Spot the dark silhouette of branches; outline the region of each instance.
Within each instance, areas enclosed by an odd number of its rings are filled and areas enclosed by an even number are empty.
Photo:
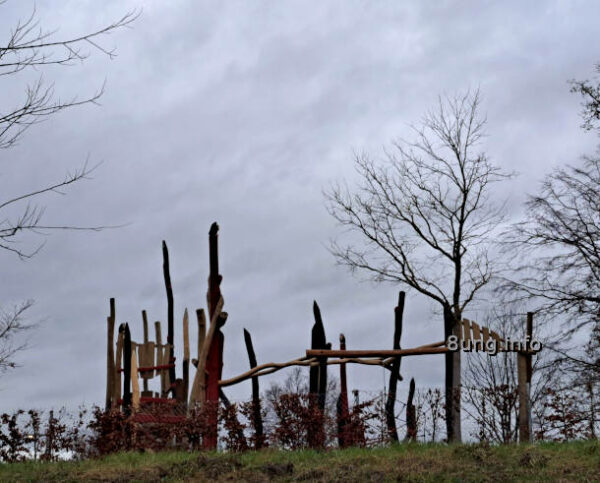
[[[349,231],[359,234],[360,243],[332,244],[331,251],[341,265],[367,273],[376,281],[384,281],[404,284],[440,304],[451,320],[445,320],[446,337],[456,328],[463,312],[490,280],[494,272],[488,253],[490,235],[501,221],[503,206],[494,206],[489,199],[490,185],[509,176],[491,163],[485,154],[476,150],[483,137],[486,119],[481,115],[479,90],[462,95],[440,98],[436,109],[427,112],[419,126],[413,127],[414,141],[397,141],[391,150],[386,150],[383,161],[376,161],[364,154],[355,156],[355,164],[361,183],[355,191],[338,184],[325,193],[330,214]],[[454,373],[453,391],[460,391],[460,356],[457,352],[449,369]],[[449,439],[457,437],[449,431]],[[460,417],[455,413],[454,422]]]
[[[29,300],[11,308],[9,311],[0,310],[0,374],[11,368],[15,368],[17,365],[14,359],[15,355],[26,347],[26,342],[20,342],[19,339],[22,334],[32,328],[34,324],[28,324],[23,321],[23,315],[26,310],[32,306],[33,302]]]
[[[512,352],[501,352],[496,355],[473,352],[465,355],[467,362],[464,375],[465,414],[475,422],[476,430],[474,436],[483,441],[502,443],[516,442],[518,434],[518,405],[517,360],[516,354]],[[525,336],[524,311],[516,305],[508,303],[492,309],[485,317],[484,326],[494,330],[504,339],[523,340]],[[532,412],[537,416],[541,410],[548,390],[555,387],[559,379],[555,369],[555,361],[546,353],[540,353],[534,358],[531,397]],[[546,343],[545,339],[536,335],[536,339]],[[539,424],[539,416],[534,423]]]
[[[121,28],[130,26],[139,15],[138,11],[130,11],[117,20],[97,30],[76,37],[60,38],[57,32],[42,29],[37,18],[36,11],[34,7],[31,15],[23,20],[18,20],[4,43],[0,44],[0,81],[7,76],[17,76],[23,71],[32,69],[39,70],[52,65],[69,66],[87,59],[93,49],[113,59],[115,51],[102,45],[101,38]],[[0,220],[0,248],[14,253],[23,258],[30,258],[37,253],[43,244],[31,249],[19,247],[20,235],[27,233],[39,234],[54,230],[99,230],[107,226],[87,227],[64,225],[43,225],[42,220],[44,208],[31,203],[49,193],[65,194],[62,189],[87,178],[95,168],[86,161],[83,166],[69,173],[61,180],[9,199],[0,200],[0,212],[5,213],[7,207],[21,203],[27,204],[21,209],[17,209],[17,215],[3,216]],[[10,106],[0,106],[0,149],[8,149],[14,146],[30,127],[65,109],[88,104],[97,104],[104,91],[104,84],[90,96],[82,98],[75,96],[65,100],[55,97],[53,84],[47,84],[40,73],[38,80],[24,87],[24,98]],[[0,2],[1,7],[5,2]]]
[[[118,29],[129,26],[139,16],[139,12],[132,11],[115,21],[97,30],[76,37],[60,38],[57,32],[41,29],[34,7],[31,15],[23,20],[18,20],[5,40],[0,42],[0,82],[7,82],[9,78],[19,80],[22,73],[29,70],[42,70],[50,66],[68,66],[84,61],[94,49],[111,58],[115,56],[115,51],[102,45],[102,38]],[[44,207],[35,203],[49,193],[63,195],[70,186],[89,177],[97,166],[90,166],[87,159],[81,167],[68,173],[62,178],[33,190],[10,197],[0,196],[0,248],[24,258],[31,258],[41,249],[43,243],[33,248],[23,247],[24,235],[40,235],[57,230],[100,230],[108,226],[93,226],[89,227],[64,224],[49,225],[43,223]],[[15,100],[13,105],[0,105],[0,152],[14,147],[30,127],[63,110],[87,104],[96,104],[104,91],[104,84],[90,96],[81,98],[74,96],[66,100],[55,97],[53,85],[45,83],[41,73],[35,82],[25,85],[23,99]],[[23,322],[23,315],[33,302],[27,301],[7,311],[0,312],[0,373],[15,367],[15,355],[27,345],[19,342],[21,334],[33,326]],[[0,0],[0,11],[6,2]]]
[[[597,129],[599,126],[598,122],[600,121],[600,83],[595,85],[588,80],[581,81],[571,80],[571,92],[578,93],[583,97],[582,108],[583,106],[582,115],[584,122],[582,127],[587,130]],[[596,65],[596,70],[600,75],[600,63]]]
[[[515,294],[514,298],[533,299],[539,302],[538,312],[554,315],[568,314],[565,328],[568,335],[585,326],[598,324],[600,313],[600,157],[585,157],[580,165],[558,168],[544,179],[538,194],[530,196],[527,202],[527,212],[525,220],[513,226],[507,234],[507,248],[512,254],[519,253],[520,257],[515,259],[515,269],[519,277],[512,280],[504,280],[502,290]]]

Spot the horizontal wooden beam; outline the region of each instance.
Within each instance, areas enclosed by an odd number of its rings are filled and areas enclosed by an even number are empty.
[[[310,349],[306,351],[306,357],[337,357],[341,358],[364,357],[394,357],[418,355],[439,354],[450,352],[447,347],[419,347],[417,348],[408,349],[382,350],[332,350]]]
[[[315,358],[309,358],[303,357],[294,360],[282,363],[265,363],[235,377],[228,379],[220,380],[218,383],[220,387],[231,386],[249,379],[253,377],[257,377],[274,373],[284,368],[294,366],[319,366],[319,361]],[[349,363],[354,363],[366,365],[372,365],[381,366],[391,371],[391,365],[396,358],[392,357],[387,359],[381,358],[366,359],[356,358],[331,359],[327,361],[327,365],[331,365]],[[402,376],[398,375],[398,380],[403,380]]]

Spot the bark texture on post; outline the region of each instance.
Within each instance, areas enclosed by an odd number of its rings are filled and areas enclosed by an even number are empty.
[[[156,350],[156,365],[159,366],[163,364],[163,360],[162,353],[163,355],[162,342],[162,336],[161,325],[160,321],[155,321],[154,325],[155,327],[155,336],[156,342],[155,346]],[[160,386],[161,388],[160,395],[162,398],[163,394],[162,394],[165,384],[165,376],[163,370],[157,370],[156,373],[160,380]]]
[[[401,358],[399,357],[393,362],[389,381],[389,391],[385,407],[387,428],[390,439],[394,442],[399,441],[396,425],[394,410],[396,400],[397,388],[397,384],[400,373]],[[403,314],[405,299],[405,291],[399,291],[398,305],[394,308],[395,324],[393,342],[393,349],[400,349],[400,343],[402,332]]]
[[[189,369],[190,359],[189,336],[189,319],[187,307],[184,312],[183,321],[183,339],[184,349],[182,369],[183,373],[183,385],[182,394],[178,394],[178,398],[183,404],[187,406],[187,402],[189,395]]]
[[[216,322],[215,331],[213,337],[205,342],[210,344],[206,362],[206,379],[205,400],[208,404],[210,413],[209,418],[210,431],[203,441],[203,446],[207,449],[215,449],[217,444],[219,387],[218,383],[222,375],[224,336],[220,329],[225,322],[226,318],[219,317]],[[218,246],[218,224],[214,221],[209,231],[209,273],[207,298],[209,314],[212,323],[213,317],[218,309],[217,305],[222,298],[220,288],[222,277],[219,273]]]
[[[143,342],[144,344],[140,350],[140,360],[144,360],[147,365],[151,366],[155,365],[153,357],[151,361],[151,356],[153,356],[153,350],[151,353],[148,346],[149,342],[149,331],[147,315],[146,311],[142,309],[143,333]],[[153,372],[146,372],[142,373],[143,383],[143,388],[142,397],[151,397],[151,392],[149,391],[148,380],[153,377]]]
[[[346,428],[348,423],[349,413],[349,406],[347,388],[346,364],[343,362],[340,366],[340,394],[337,403],[337,415],[338,437],[338,441],[339,447],[344,448],[353,443],[349,439]],[[346,343],[344,334],[340,334],[340,350],[346,350]]]
[[[532,338],[533,322],[533,312],[527,312],[526,330],[527,350],[525,353],[517,353],[517,360],[518,391],[519,403],[519,441],[528,443],[532,441],[531,421],[530,390],[532,374],[532,354],[529,352],[530,348],[530,342]]]
[[[132,350],[132,346],[130,330],[128,325],[126,322],[124,329],[123,359],[123,371],[124,375],[123,382],[123,408],[126,415],[130,415],[131,411],[131,403],[132,399],[131,388],[131,372]]]
[[[310,366],[309,389],[309,402],[311,411],[314,412],[318,409],[322,415],[325,407],[325,403],[327,386],[327,357],[318,357],[318,366]],[[311,348],[328,350],[331,346],[327,344],[324,328],[320,311],[318,304],[314,300],[313,307],[313,312],[315,320],[311,333]],[[318,428],[310,431],[308,435],[309,443],[310,447],[320,447],[324,445],[323,435],[322,420]]]
[[[412,441],[416,441],[417,433],[416,410],[413,400],[415,391],[415,383],[414,378],[411,378],[408,397],[407,401],[406,410],[407,432],[405,437],[405,441],[411,442]]]
[[[461,390],[460,386],[461,382],[461,351],[459,347],[459,350],[445,354],[445,390],[446,412],[446,423],[448,443],[461,443]],[[448,305],[444,305],[444,321],[445,337],[447,341],[449,336],[455,335],[462,341],[460,321],[456,321],[451,309]]]
[[[252,377],[252,410],[253,424],[256,434],[256,438],[255,445],[256,449],[262,448],[264,438],[260,396],[259,383],[258,377]],[[244,328],[244,338],[249,360],[249,364],[251,369],[257,366],[257,362],[250,333]]]
[[[169,392],[173,389],[176,377],[175,365],[174,348],[174,302],[171,282],[168,249],[165,241],[163,240],[162,244],[163,264],[163,272],[167,297],[168,322],[167,333],[167,343],[170,347],[169,348],[168,364],[172,364],[174,366],[169,368],[168,375],[168,380]]]
[[[310,392],[317,395],[318,404],[320,411],[324,410],[325,404],[327,385],[327,357],[319,357],[319,365],[315,367],[311,367]],[[320,309],[316,301],[313,302],[313,312],[315,320],[312,331],[311,344],[311,348],[327,350],[331,348],[327,343]]]
[[[114,399],[115,373],[114,335],[115,317],[116,319],[115,310],[115,298],[110,298],[110,314],[107,320],[107,380],[106,391],[105,410],[110,410],[113,404]]]
[[[119,403],[117,401],[122,398],[122,393],[121,374],[123,353],[124,337],[124,323],[119,326],[118,332],[116,350],[116,359],[114,375],[114,393],[115,403],[114,407],[119,407]]]

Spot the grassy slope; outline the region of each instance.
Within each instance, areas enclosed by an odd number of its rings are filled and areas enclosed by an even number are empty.
[[[77,462],[0,464],[0,481],[77,481],[81,480],[112,481],[183,481],[187,480],[234,481],[487,481],[600,481],[600,444],[591,442],[574,442],[525,446],[507,445],[502,447],[426,445],[419,444],[366,450],[356,449],[323,452],[307,451],[292,452],[268,451],[240,454],[173,453],[148,454],[130,453],[114,455],[100,459]]]

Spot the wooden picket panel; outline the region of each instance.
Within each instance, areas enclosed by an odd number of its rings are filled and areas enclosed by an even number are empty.
[[[464,319],[462,322],[463,334],[463,340],[468,343],[472,340],[471,333],[471,328],[469,320]]]

